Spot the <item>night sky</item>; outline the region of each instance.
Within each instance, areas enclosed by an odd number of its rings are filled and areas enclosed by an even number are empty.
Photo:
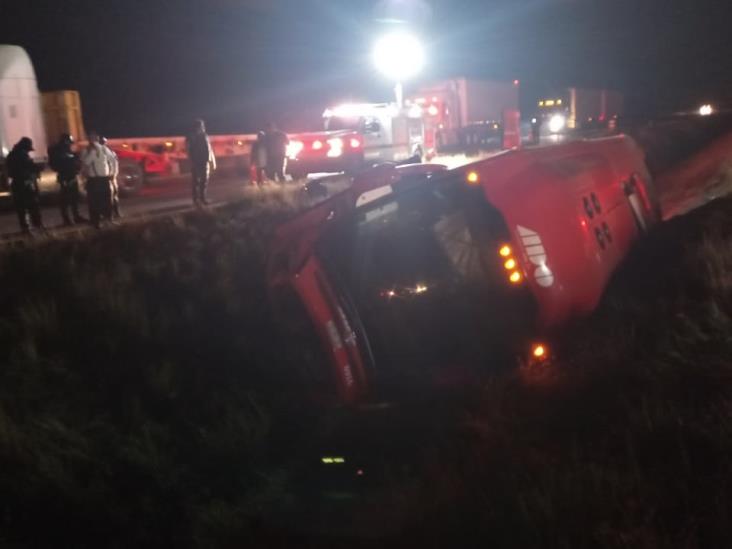
[[[347,99],[384,100],[391,98],[391,86],[373,70],[369,56],[374,35],[392,19],[408,19],[428,44],[430,62],[418,81],[461,75],[500,79],[520,78],[527,103],[535,95],[566,85],[611,87],[625,92],[630,110],[645,114],[686,108],[704,101],[722,102],[732,97],[732,3],[721,0],[543,0],[393,0],[380,2],[364,0],[124,0],[0,0],[0,42],[22,45],[31,53],[42,90],[77,89],[81,92],[86,125],[112,136],[180,134],[194,117],[205,117],[212,133],[251,132],[272,118],[287,130],[311,129],[326,104]]]

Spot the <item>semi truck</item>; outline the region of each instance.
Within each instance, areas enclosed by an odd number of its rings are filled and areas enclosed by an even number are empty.
[[[425,122],[425,138],[428,150],[437,152],[463,150],[474,148],[498,148],[506,112],[519,112],[519,81],[505,82],[459,78],[434,83],[423,87],[408,100],[409,104],[417,105],[423,110]]]
[[[616,124],[618,117],[622,115],[623,109],[623,96],[619,92],[605,89],[585,89],[570,87],[550,96],[538,99],[537,106],[536,124],[543,126],[548,133],[559,134],[574,130],[592,130],[613,129]]]
[[[40,163],[46,162],[45,153],[47,146],[46,132],[43,123],[40,95],[33,66],[26,52],[18,46],[0,45],[0,191],[8,191],[8,183],[5,159],[14,145],[24,136],[30,137],[34,143],[34,160]]]

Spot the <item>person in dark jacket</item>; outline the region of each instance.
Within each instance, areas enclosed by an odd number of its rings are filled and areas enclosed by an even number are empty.
[[[207,205],[208,202],[206,193],[211,171],[215,171],[216,167],[216,162],[205,127],[204,120],[195,120],[193,132],[186,139],[186,146],[191,167],[193,199],[194,205]]]
[[[279,181],[283,184],[285,181],[284,168],[287,148],[289,141],[288,135],[278,129],[274,123],[269,123],[267,129],[264,140],[266,150],[267,174],[270,179]]]
[[[6,162],[11,183],[11,192],[16,212],[18,216],[20,227],[23,232],[30,233],[28,219],[29,215],[33,226],[37,229],[43,229],[39,200],[38,179],[42,166],[35,163],[29,154],[34,150],[32,139],[23,136],[7,156]]]
[[[78,177],[81,166],[79,156],[72,151],[73,139],[71,135],[66,133],[62,135],[58,143],[48,149],[50,166],[57,174],[57,178],[60,188],[60,207],[64,225],[68,226],[74,223],[81,223],[87,221],[80,215],[78,207],[80,197]]]

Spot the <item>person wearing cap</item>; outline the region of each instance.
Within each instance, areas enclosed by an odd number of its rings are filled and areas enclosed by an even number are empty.
[[[18,217],[21,230],[26,233],[30,233],[30,227],[28,221],[29,216],[34,229],[43,229],[39,200],[38,179],[42,166],[34,162],[29,153],[34,150],[32,140],[24,136],[13,148],[6,158],[6,163],[11,183],[11,192],[15,209]]]
[[[120,212],[119,201],[119,188],[118,184],[119,166],[119,161],[117,155],[108,145],[108,139],[103,136],[100,139],[100,144],[105,147],[106,147],[113,160],[113,173],[110,181],[111,187],[111,199],[112,217],[115,219],[119,219],[122,217]]]
[[[63,133],[58,143],[49,148],[48,154],[50,167],[57,172],[57,178],[60,188],[60,208],[64,225],[69,227],[73,223],[81,223],[87,221],[80,214],[78,209],[80,197],[78,178],[80,170],[80,158],[72,149],[74,141],[70,134]]]
[[[112,210],[111,179],[115,173],[116,159],[109,149],[101,144],[97,133],[91,132],[88,137],[88,145],[81,155],[81,163],[82,173],[86,179],[87,201],[88,201],[90,221],[95,228],[99,228],[102,218],[112,222]]]
[[[208,204],[207,195],[207,188],[211,171],[216,171],[216,160],[205,128],[205,124],[203,120],[196,120],[193,127],[193,131],[186,139],[186,148],[191,166],[193,202],[196,206]]]

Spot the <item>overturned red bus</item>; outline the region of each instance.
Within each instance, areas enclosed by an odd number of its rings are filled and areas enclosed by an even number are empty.
[[[294,344],[302,346],[304,374],[316,398],[355,404],[371,398],[390,398],[394,391],[450,382],[471,367],[496,368],[513,362],[521,354],[543,358],[548,348],[535,343],[569,319],[594,310],[612,274],[634,243],[658,218],[656,202],[642,153],[632,140],[624,136],[592,141],[580,141],[548,148],[513,151],[451,171],[440,165],[380,166],[357,177],[352,187],[279,227],[269,263],[269,281],[273,303]]]

